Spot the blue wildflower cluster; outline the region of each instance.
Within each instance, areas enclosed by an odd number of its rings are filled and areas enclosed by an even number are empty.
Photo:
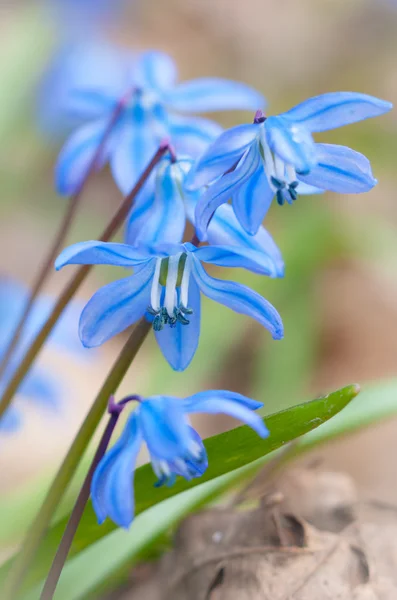
[[[47,371],[44,367],[36,366],[28,375],[23,382],[20,391],[21,399],[33,402],[36,406],[56,411],[64,397],[64,382]],[[28,298],[28,291],[19,283],[10,279],[1,279],[0,284],[0,325],[2,333],[0,344],[0,359],[3,358]],[[18,345],[0,378],[0,395],[5,390],[30,344],[50,313],[53,303],[52,299],[48,297],[41,297],[36,302],[34,308],[29,317]],[[75,323],[80,307],[72,305],[67,311],[56,327],[50,339],[51,347],[66,351],[70,353],[86,354],[79,343]],[[18,430],[22,423],[22,402],[9,407],[0,421],[0,433],[12,433]]]
[[[100,147],[99,168],[109,163],[116,184],[125,195],[129,193],[160,145],[167,139],[171,145],[140,192],[126,222],[124,243],[93,241],[80,242],[64,250],[56,261],[56,269],[72,264],[104,264],[127,268],[130,272],[125,278],[113,282],[97,291],[80,314],[80,338],[85,347],[99,346],[143,318],[150,322],[162,353],[173,369],[181,372],[189,366],[199,344],[202,294],[236,312],[248,315],[268,330],[275,341],[283,338],[283,323],[276,309],[255,291],[232,280],[218,279],[208,273],[204,265],[245,269],[261,276],[276,278],[284,276],[284,263],[277,245],[262,224],[274,197],[279,205],[293,204],[300,194],[317,194],[325,190],[342,193],[368,192],[376,183],[368,159],[356,151],[343,146],[315,142],[312,135],[389,112],[392,104],[364,94],[349,92],[329,93],[314,97],[279,115],[267,116],[263,113],[264,97],[247,85],[217,78],[203,78],[179,83],[174,62],[162,52],[149,51],[138,56],[122,53],[108,77],[96,85],[81,86],[69,97],[69,106],[81,122],[61,151],[56,169],[56,186],[61,195],[73,194],[81,185]],[[172,483],[177,474],[188,479],[202,475],[208,465],[203,443],[186,416],[195,412],[226,412],[251,426],[262,438],[268,434],[260,418],[252,412],[262,404],[230,392],[201,392],[184,400],[159,396],[142,401],[129,419],[121,438],[101,461],[92,483],[92,499],[100,522],[108,516],[121,526],[129,526],[134,515],[132,480],[139,447],[146,442],[159,483]],[[253,110],[253,121],[225,131],[216,123],[196,114],[231,109]],[[103,139],[117,109],[120,114],[108,138]],[[195,235],[189,240],[185,231],[191,227]]]

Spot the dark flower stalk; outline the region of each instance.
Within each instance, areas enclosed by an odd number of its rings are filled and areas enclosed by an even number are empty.
[[[23,312],[17,325],[14,333],[5,352],[0,365],[0,378],[2,377],[17,346],[22,334],[27,321],[30,315],[34,304],[52,270],[54,262],[64,244],[81,202],[84,190],[88,181],[97,169],[106,144],[108,140],[124,111],[129,99],[130,93],[121,99],[117,104],[109,121],[109,123],[105,131],[83,179],[81,181],[75,192],[69,200],[68,207],[55,238],[41,267],[33,283],[30,294]]]
[[[46,322],[36,336],[7,387],[0,401],[0,419],[6,411],[19,387],[32,365],[51,332],[68,304],[78,290],[93,266],[87,265],[82,265],[78,270],[69,283],[65,287]],[[109,241],[117,232],[124,222],[131,208],[132,203],[146,182],[153,170],[167,151],[169,146],[167,141],[161,144],[135,186],[130,193],[123,201],[112,219],[102,234],[101,241]]]
[[[73,541],[76,532],[90,495],[90,489],[93,476],[98,465],[105,454],[118,421],[119,417],[127,403],[141,400],[140,396],[134,395],[126,398],[120,402],[116,403],[113,396],[110,397],[108,405],[108,411],[110,418],[100,441],[96,452],[75,504],[66,527],[41,594],[41,600],[51,600],[53,596]]]

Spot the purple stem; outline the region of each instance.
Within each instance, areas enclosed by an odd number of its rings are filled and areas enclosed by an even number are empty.
[[[141,402],[143,398],[138,395],[132,395],[117,403],[116,403],[113,395],[109,398],[108,411],[110,418],[100,441],[96,452],[73,509],[63,535],[41,594],[40,600],[52,600],[53,596],[79,524],[90,496],[91,483],[96,469],[101,460],[105,454],[118,421],[119,417],[127,403],[131,401],[136,401]]]

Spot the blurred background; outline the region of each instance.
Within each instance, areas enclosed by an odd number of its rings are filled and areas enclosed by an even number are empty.
[[[267,113],[279,113],[308,97],[330,91],[345,90],[361,91],[397,103],[397,4],[391,0],[216,0],[128,0],[99,17],[89,12],[76,18],[78,2],[0,1],[0,243],[1,275],[15,277],[29,286],[66,208],[67,200],[57,197],[53,185],[54,163],[71,124],[56,112],[61,100],[65,60],[82,66],[86,43],[95,41],[98,54],[107,42],[138,49],[156,48],[170,53],[178,63],[181,79],[212,75],[241,80],[259,89],[268,99]],[[151,337],[147,340],[120,393],[187,395],[212,386],[234,389],[263,401],[269,414],[347,384],[390,378],[397,374],[397,170],[397,121],[393,114],[324,134],[321,139],[353,147],[369,157],[379,184],[372,192],[355,197],[332,194],[300,198],[292,207],[273,205],[266,224],[280,246],[287,266],[285,280],[272,280],[242,272],[234,275],[275,303],[285,322],[285,340],[276,343],[254,323],[209,301],[204,301],[201,343],[190,369],[181,375],[172,372]],[[57,414],[47,414],[26,402],[23,428],[11,435],[0,434],[0,492],[4,497],[56,469],[124,339],[122,335],[83,360],[80,354],[62,353],[48,348],[41,357],[41,363],[67,381],[67,393]],[[397,422],[389,422],[322,452],[327,464],[351,470],[361,486],[385,498],[397,500],[395,463],[387,459],[397,450]],[[120,201],[120,194],[106,169],[91,180],[69,242],[96,238]],[[117,270],[97,268],[81,290],[80,299],[86,300],[99,286],[119,276]],[[209,436],[233,424],[213,417],[198,422],[202,433]],[[71,268],[53,276],[45,291],[55,295],[71,275]],[[252,115],[240,113],[214,115],[225,127],[252,119]],[[80,74],[88,79],[100,65],[100,53]]]

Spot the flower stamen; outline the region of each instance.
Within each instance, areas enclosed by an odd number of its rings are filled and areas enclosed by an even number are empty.
[[[151,305],[147,308],[147,312],[153,317],[152,326],[155,331],[161,331],[166,324],[173,328],[179,323],[183,325],[188,325],[191,321],[185,316],[193,314],[193,310],[188,307],[188,301],[189,285],[191,270],[191,259],[184,253],[180,253],[165,259],[159,258],[156,262],[151,291]],[[162,295],[165,300],[162,306]],[[163,296],[163,288],[165,291]]]
[[[297,188],[299,184],[295,168],[291,165],[286,163],[278,156],[273,154],[267,141],[265,129],[262,129],[260,137],[261,154],[263,159],[264,168],[270,187],[276,195],[277,203],[282,206],[286,202],[290,204],[297,199],[298,195]]]

